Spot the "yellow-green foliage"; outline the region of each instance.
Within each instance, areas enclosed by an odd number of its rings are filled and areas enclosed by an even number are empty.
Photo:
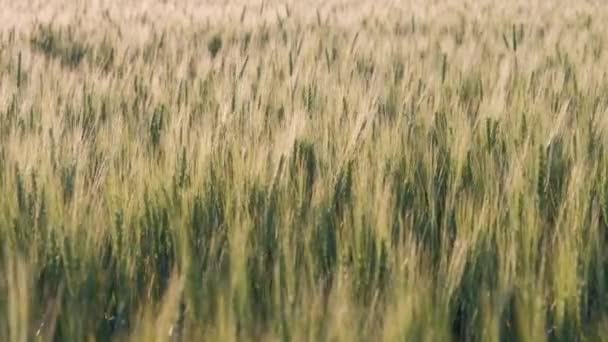
[[[608,6],[590,1],[291,1],[6,1],[0,17],[0,341],[170,340],[449,341],[556,341],[601,340],[608,332],[608,80]]]

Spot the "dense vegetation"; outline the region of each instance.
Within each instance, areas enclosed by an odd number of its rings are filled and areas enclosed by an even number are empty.
[[[424,1],[399,4],[373,1],[200,3],[195,1],[37,1],[5,3],[0,16],[0,307],[0,341],[169,340],[254,340],[555,341],[600,340],[608,333],[608,75],[608,7],[584,2]]]

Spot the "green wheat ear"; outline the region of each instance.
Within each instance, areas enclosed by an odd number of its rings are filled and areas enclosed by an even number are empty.
[[[17,79],[17,88],[19,88],[21,87],[22,77],[22,54],[23,53],[19,52],[18,56],[18,60]]]
[[[513,24],[512,29],[512,43],[513,51],[516,52],[517,50],[518,43],[517,39],[516,26],[517,25]]]
[[[212,37],[207,46],[209,52],[213,60],[214,57],[215,58],[219,51],[222,47],[222,40],[221,35],[217,34]]]
[[[444,83],[446,78],[448,66],[447,57],[446,53],[442,55],[441,72],[441,79],[442,83]]]

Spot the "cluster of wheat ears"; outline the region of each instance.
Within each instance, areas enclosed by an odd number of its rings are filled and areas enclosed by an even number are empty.
[[[422,341],[557,341],[600,340],[608,334],[608,56],[608,6],[599,1],[500,1],[496,0],[378,1],[306,1],[0,0],[0,28],[0,341],[195,341],[199,340]]]

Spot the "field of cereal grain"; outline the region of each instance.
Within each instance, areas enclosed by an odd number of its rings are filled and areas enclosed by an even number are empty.
[[[601,1],[390,0],[269,1],[0,0],[0,341],[14,341],[601,341],[608,333],[608,6]]]

